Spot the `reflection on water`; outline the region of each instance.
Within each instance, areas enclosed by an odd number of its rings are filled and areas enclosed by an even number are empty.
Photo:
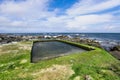
[[[48,42],[35,42],[33,45],[32,54],[31,58],[32,56],[32,62],[36,62],[42,59],[47,59],[60,56],[70,54],[71,53],[84,52],[85,50],[78,47],[73,46],[68,44],[56,41],[50,41]]]

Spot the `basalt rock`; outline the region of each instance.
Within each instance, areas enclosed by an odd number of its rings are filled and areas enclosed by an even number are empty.
[[[5,44],[13,42],[26,41],[28,41],[34,39],[40,39],[42,37],[40,36],[29,36],[15,35],[10,35],[4,34],[0,34],[0,44]]]
[[[120,46],[114,46],[114,47],[109,50],[111,51],[120,51]]]

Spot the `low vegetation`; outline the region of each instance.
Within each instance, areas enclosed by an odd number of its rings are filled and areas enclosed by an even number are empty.
[[[119,61],[112,56],[110,54],[103,50],[98,48],[95,48],[95,50],[87,51],[88,52],[69,54],[71,55],[55,58],[48,60],[39,61],[38,63],[30,63],[30,54],[32,45],[32,41],[28,41],[26,42],[20,42],[12,44],[2,45],[0,47],[0,80],[120,80],[120,61]],[[79,43],[78,45],[80,45]]]

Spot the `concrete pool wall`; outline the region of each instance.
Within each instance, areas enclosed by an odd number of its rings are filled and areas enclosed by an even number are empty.
[[[75,53],[79,53],[87,51],[92,50],[92,48],[77,44],[72,42],[60,40],[43,40],[41,41],[34,41],[33,44],[31,54],[31,62],[37,62],[41,60],[53,58],[66,55]]]

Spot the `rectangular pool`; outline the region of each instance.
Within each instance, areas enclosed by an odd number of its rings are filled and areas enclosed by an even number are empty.
[[[41,60],[48,59],[52,58],[66,55],[74,53],[78,53],[79,52],[80,53],[86,51],[86,50],[80,48],[69,44],[67,43],[62,42],[58,41],[41,41],[39,42],[34,42],[33,45],[31,55],[31,62],[37,62]]]

